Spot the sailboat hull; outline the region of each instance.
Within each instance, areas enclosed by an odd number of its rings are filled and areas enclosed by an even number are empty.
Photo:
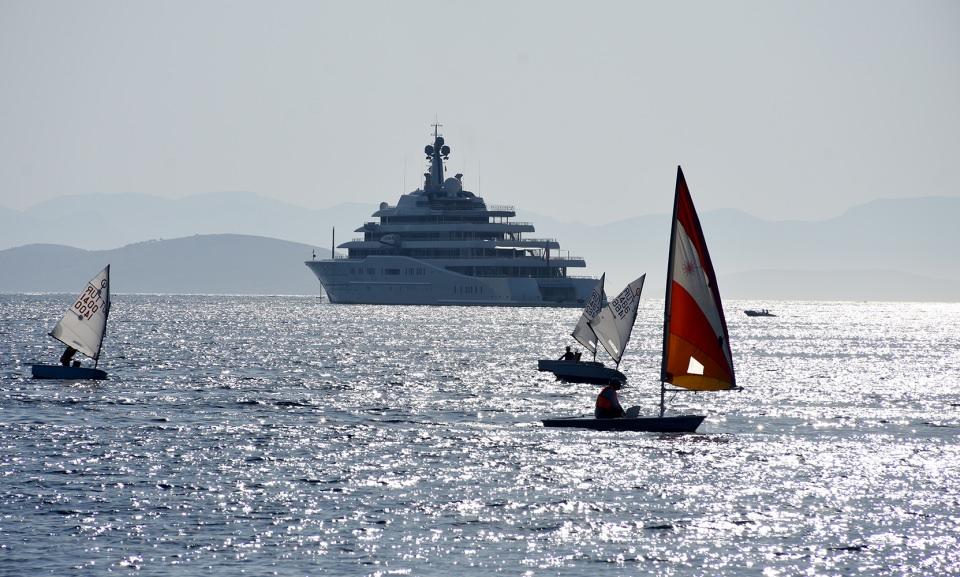
[[[32,374],[34,379],[80,380],[103,380],[107,379],[107,373],[100,369],[84,367],[76,367],[57,365],[42,365],[36,364],[32,366]]]
[[[705,415],[680,415],[682,416],[622,418],[602,419],[578,417],[568,417],[542,420],[543,426],[550,427],[584,428],[601,431],[631,431],[672,433],[695,432],[704,419]]]
[[[605,366],[601,362],[589,361],[568,361],[541,359],[538,363],[538,371],[545,372],[551,372],[560,380],[564,382],[581,383],[606,384],[615,382],[626,383],[626,376],[619,371]]]

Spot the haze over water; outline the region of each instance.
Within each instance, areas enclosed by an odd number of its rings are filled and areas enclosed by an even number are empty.
[[[116,296],[101,364],[111,375],[105,383],[67,383],[29,380],[29,364],[56,361],[61,348],[47,336],[71,295],[0,295],[0,575],[194,574],[363,575],[889,575],[943,576],[960,574],[960,304],[817,302],[725,302],[740,392],[677,394],[671,409],[709,415],[697,435],[608,433],[542,428],[539,418],[590,412],[597,387],[562,384],[535,370],[537,358],[558,357],[580,311],[569,309],[341,306],[299,297]],[[630,379],[621,400],[656,411],[663,300],[643,298],[635,333],[621,367]],[[747,318],[742,308],[773,309],[775,318]]]

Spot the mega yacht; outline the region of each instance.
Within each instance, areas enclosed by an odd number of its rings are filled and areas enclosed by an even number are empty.
[[[446,178],[444,161],[448,160],[451,150],[434,126],[433,142],[423,149],[430,164],[421,188],[401,196],[394,207],[383,201],[372,217],[380,220],[365,223],[354,232],[364,235],[335,247],[348,251],[345,256],[334,251],[331,259],[306,261],[306,265],[315,273],[331,303],[434,305],[470,305],[583,307],[597,281],[593,278],[568,276],[568,270],[587,266],[583,258],[561,255],[557,240],[527,237],[536,231],[531,223],[513,221],[515,210],[510,206],[487,205],[484,199],[463,188],[462,173]]]

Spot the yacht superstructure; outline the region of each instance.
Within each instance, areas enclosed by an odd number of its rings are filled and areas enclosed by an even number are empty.
[[[514,207],[489,205],[480,197],[462,188],[462,173],[445,179],[445,163],[451,151],[435,124],[432,144],[423,149],[430,164],[422,188],[401,196],[395,207],[383,202],[372,216],[380,220],[365,223],[355,231],[363,236],[337,246],[347,250],[347,257],[337,255],[328,260],[312,260],[305,263],[319,279],[330,301],[336,303],[379,304],[531,306],[559,306],[582,307],[597,281],[593,278],[568,276],[568,269],[586,267],[584,258],[559,255],[559,242],[553,239],[538,239],[524,236],[535,231],[532,223],[511,221],[516,215]]]

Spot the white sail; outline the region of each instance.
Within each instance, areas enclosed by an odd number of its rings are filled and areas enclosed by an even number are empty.
[[[599,342],[618,365],[621,359],[631,335],[638,309],[639,301],[645,278],[645,274],[629,284],[615,299],[608,304],[589,325],[597,335]]]
[[[604,286],[605,272],[593,290],[580,318],[571,335],[582,345],[592,353],[596,353],[597,341],[597,337],[593,330],[589,324],[600,312],[606,301],[606,297],[604,291]]]
[[[84,290],[49,334],[54,338],[96,361],[99,356],[110,306],[109,276],[110,266],[108,265],[88,282]]]

